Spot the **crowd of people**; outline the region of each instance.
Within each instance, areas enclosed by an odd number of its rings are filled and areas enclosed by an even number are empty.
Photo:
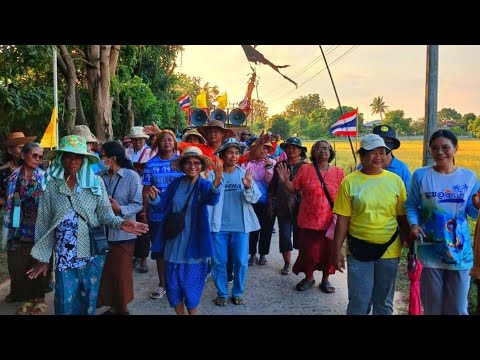
[[[2,144],[6,161],[0,168],[0,206],[3,220],[2,245],[6,250],[11,283],[6,302],[19,302],[16,315],[40,314],[46,311],[45,293],[54,290],[54,314],[94,315],[100,307],[108,306],[105,315],[129,315],[128,305],[134,298],[132,271],[149,273],[148,256],[155,260],[159,285],[149,293],[152,300],[166,298],[177,315],[197,313],[207,278],[211,275],[217,291],[214,303],[219,306],[243,305],[248,268],[255,265],[264,266],[268,263],[272,233],[278,230],[280,251],[285,261],[279,275],[304,274],[295,291],[307,291],[315,285],[314,271],[323,273],[318,289],[327,294],[335,293],[329,278],[347,267],[348,304],[346,315],[389,315],[393,313],[393,299],[402,247],[416,247],[423,270],[421,277],[421,297],[424,314],[467,314],[470,279],[480,267],[480,250],[474,252],[468,226],[468,216],[477,220],[480,203],[480,185],[474,171],[454,165],[459,140],[449,130],[437,130],[428,141],[435,165],[417,169],[412,175],[406,164],[392,154],[401,145],[392,126],[379,125],[361,139],[359,151],[360,165],[348,175],[339,167],[331,165],[337,154],[327,140],[316,140],[309,153],[298,137],[289,137],[282,142],[279,136],[266,132],[254,137],[247,129],[237,135],[221,121],[212,120],[198,128],[189,128],[182,135],[155,125],[132,127],[122,141],[100,142],[85,125],[75,126],[74,132],[60,139],[58,148],[44,156],[44,149],[35,141],[36,137],[17,132],[10,133]],[[90,229],[103,225],[110,249],[106,256],[92,253]],[[292,249],[298,249],[298,258],[292,259]]]

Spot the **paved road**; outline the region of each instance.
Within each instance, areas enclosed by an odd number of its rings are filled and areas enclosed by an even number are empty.
[[[207,280],[198,314],[205,315],[344,315],[346,311],[347,299],[346,273],[340,273],[330,276],[330,281],[337,291],[332,294],[325,294],[316,286],[304,292],[295,291],[295,285],[305,276],[301,274],[284,276],[280,274],[280,270],[283,266],[283,259],[278,249],[278,235],[273,234],[270,254],[267,256],[268,262],[265,266],[254,265],[249,267],[247,275],[244,305],[235,305],[230,302],[224,307],[217,306],[212,302],[216,295],[216,290],[211,278]],[[149,294],[158,286],[158,278],[154,262],[150,260],[150,272],[143,274],[134,271],[134,284],[135,298],[128,307],[132,315],[175,315],[174,310],[170,307],[166,298],[156,300],[150,299]],[[9,281],[0,286],[0,315],[6,315],[13,314],[20,303],[8,304],[3,301],[9,290]],[[48,309],[44,314],[53,314],[53,293],[48,293],[47,298]],[[315,275],[316,285],[321,281],[321,273],[317,271]],[[296,259],[298,253],[295,249],[291,258]],[[98,309],[97,313],[103,312],[106,308]],[[396,295],[397,301],[400,296]],[[228,285],[230,290],[232,285]]]

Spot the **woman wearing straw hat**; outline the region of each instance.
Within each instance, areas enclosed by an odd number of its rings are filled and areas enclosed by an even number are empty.
[[[233,261],[234,275],[231,301],[236,305],[242,305],[248,267],[249,233],[260,229],[260,225],[252,205],[258,201],[261,195],[260,189],[254,180],[253,170],[249,169],[245,171],[237,165],[240,155],[240,151],[246,146],[233,138],[227,138],[223,142],[221,147],[216,151],[223,162],[223,172],[224,190],[220,195],[220,199],[217,205],[209,208],[211,228],[214,250],[211,273],[217,290],[217,297],[214,301],[216,305],[223,306],[227,305],[228,293],[227,266],[228,252],[231,251]],[[210,170],[210,179],[213,180],[214,172]]]
[[[148,225],[114,216],[104,182],[92,172],[91,163],[98,163],[98,158],[88,152],[85,138],[71,134],[60,140],[58,150],[52,152],[54,158],[45,175],[40,198],[35,234],[35,243],[30,254],[40,262],[28,271],[29,277],[33,279],[47,272],[49,260],[53,249],[55,253],[56,270],[55,275],[56,280],[54,304],[55,314],[70,315],[95,315],[98,292],[105,256],[91,256],[89,233],[89,226],[106,225],[110,228],[120,229],[138,235],[148,232]]]
[[[153,235],[154,241],[152,247],[152,252],[164,253],[166,294],[170,304],[175,310],[178,315],[184,315],[186,306],[189,315],[196,314],[207,276],[207,259],[213,255],[213,248],[208,217],[207,205],[213,206],[218,202],[222,188],[222,180],[223,168],[221,162],[217,159],[214,166],[215,177],[212,182],[200,177],[200,172],[205,170],[212,165],[210,158],[203,155],[199,148],[192,146],[185,149],[181,156],[172,161],[171,167],[186,174],[177,178],[171,182],[161,197],[157,196],[158,191],[153,185],[148,189],[149,201],[152,207],[159,210],[165,217],[170,211],[184,213],[185,226],[181,232],[171,239],[166,240],[162,230],[164,225],[158,228],[158,232]]]
[[[40,185],[43,181],[44,171],[39,167],[43,157],[43,150],[38,143],[29,143],[22,146],[20,167],[15,170],[9,178],[7,194],[6,213],[3,226],[7,234],[7,257],[10,280],[10,289],[9,300],[21,301],[25,302],[15,312],[19,315],[38,314],[46,311],[45,296],[47,281],[46,277],[30,280],[25,273],[35,262],[30,255],[34,242],[35,225],[37,217],[40,191]]]
[[[6,159],[6,164],[0,167],[0,208],[5,206],[7,185],[8,179],[14,170],[19,167],[21,150],[25,144],[32,142],[36,139],[36,136],[26,137],[23,132],[12,132],[7,135],[7,139],[0,145],[0,148],[7,148]]]

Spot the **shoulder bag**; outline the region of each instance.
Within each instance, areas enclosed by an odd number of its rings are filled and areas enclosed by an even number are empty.
[[[164,221],[164,229],[163,234],[165,240],[170,240],[174,239],[177,235],[181,233],[185,226],[185,217],[189,201],[197,186],[199,180],[198,179],[194,186],[192,190],[188,196],[184,206],[183,207],[180,212],[172,212],[173,205],[171,205],[171,210],[168,212]]]
[[[326,197],[330,205],[332,210],[333,210],[334,204],[328,190],[323,178],[316,163],[313,163],[316,172],[321,184],[324,191]],[[336,227],[337,215],[333,213],[332,218],[332,219],[326,232],[325,237],[330,240],[333,240],[335,228]]]

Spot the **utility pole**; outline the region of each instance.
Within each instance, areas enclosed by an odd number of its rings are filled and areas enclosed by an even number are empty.
[[[438,67],[439,45],[427,45],[426,75],[425,122],[424,134],[423,157],[423,166],[433,165],[433,161],[430,154],[428,146],[428,141],[437,128],[437,109],[438,87]]]

